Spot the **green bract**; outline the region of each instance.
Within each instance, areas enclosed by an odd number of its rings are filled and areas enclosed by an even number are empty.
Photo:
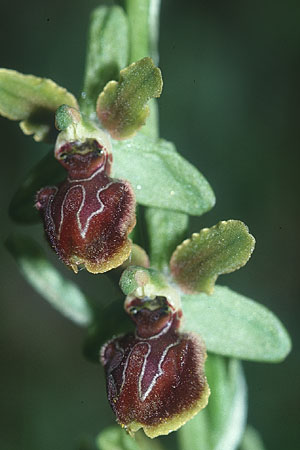
[[[107,84],[97,100],[97,113],[98,117],[105,129],[109,131],[112,137],[116,139],[125,139],[134,135],[145,122],[150,110],[147,103],[151,98],[160,96],[162,89],[162,79],[160,71],[154,64],[151,58],[146,57],[121,70],[119,82],[111,81]]]
[[[251,234],[249,234],[248,229],[242,222],[235,220],[223,221],[212,227],[201,230],[200,233],[194,233],[191,239],[186,240],[177,248],[173,254],[170,262],[170,266],[173,277],[183,290],[188,293],[201,292],[212,293],[218,275],[232,272],[245,265],[254,249],[255,240]]]
[[[215,196],[209,184],[202,174],[179,154],[172,143],[162,139],[153,139],[140,133],[132,139],[123,141],[117,141],[113,143],[114,164],[112,173],[114,177],[129,180],[135,192],[137,201],[142,205],[168,209],[193,215],[201,215],[213,207],[215,202]]]
[[[54,129],[54,114],[57,108],[62,104],[67,104],[75,108],[79,108],[77,102],[74,96],[65,89],[59,86],[52,80],[31,75],[24,75],[13,70],[4,69],[0,69],[0,114],[12,120],[22,121],[20,125],[24,134],[33,134],[36,141],[48,140],[51,138],[50,134]]]
[[[184,316],[184,329],[188,331],[195,331],[203,337],[208,351],[226,356],[248,360],[271,362],[280,362],[287,356],[291,349],[290,339],[284,327],[274,314],[258,303],[223,286],[216,286],[213,295],[200,294],[182,296],[182,304]]]

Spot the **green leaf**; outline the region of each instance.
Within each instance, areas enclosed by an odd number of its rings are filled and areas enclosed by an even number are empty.
[[[184,426],[179,432],[180,450],[235,450],[241,439],[245,428],[247,404],[246,397],[246,386],[241,366],[237,360],[229,360],[228,368],[224,359],[213,355],[209,355],[206,364],[206,372],[209,384],[211,388],[211,395],[209,401],[208,406]]]
[[[226,356],[242,359],[266,362],[280,362],[287,356],[291,349],[291,342],[288,334],[281,322],[268,309],[254,301],[223,286],[216,286],[213,295],[199,294],[182,296],[182,303],[184,319],[184,330],[198,332],[204,340],[208,351]]]
[[[179,243],[184,237],[184,235],[188,226],[188,218],[187,214],[156,208],[148,208],[145,213],[147,225],[147,229],[149,237],[150,249],[150,256],[151,264],[161,270],[169,264],[169,260],[173,251]]]
[[[40,295],[62,314],[79,325],[84,326],[88,325],[92,319],[92,313],[87,299],[77,286],[63,277],[49,261],[42,249],[31,239],[25,236],[19,235],[11,235],[6,242],[7,248],[15,259],[21,272],[25,278]]]
[[[66,171],[58,162],[54,157],[54,153],[52,149],[48,154],[39,161],[31,170],[12,198],[9,208],[9,214],[14,221],[24,224],[32,224],[40,221],[40,216],[37,210],[34,207],[36,192],[43,187],[49,185],[55,185],[63,180],[66,176]]]
[[[104,128],[108,130],[113,138],[118,139],[126,139],[135,134],[142,125],[144,125],[150,111],[147,102],[152,98],[160,96],[162,89],[162,79],[160,70],[154,64],[152,58],[146,57],[121,70],[119,82],[111,81],[107,84],[97,100],[97,115]]]
[[[251,426],[247,426],[242,442],[240,448],[240,450],[265,450],[262,440],[258,432]]]
[[[172,256],[170,263],[171,272],[175,280],[186,293],[204,292],[208,294],[212,293],[218,275],[232,272],[245,265],[254,250],[255,240],[244,223],[236,220],[230,220],[228,221],[223,221],[212,227],[203,229],[198,233],[194,233],[191,239],[185,240],[182,244],[178,246]]]
[[[52,80],[31,75],[25,75],[13,70],[4,69],[0,69],[0,114],[9,119],[14,120],[22,121],[20,125],[24,134],[33,134],[36,141],[49,140],[53,140],[54,126],[54,115],[56,110],[60,105],[65,104],[75,108],[79,108],[77,102],[74,96],[65,89],[59,86]]]
[[[128,62],[128,27],[127,18],[122,8],[118,6],[107,7],[102,6],[95,9],[91,15],[91,19],[88,39],[87,56],[83,92],[81,100],[82,111],[88,115],[95,114],[97,97],[109,81],[118,79],[120,70],[127,66]]]
[[[114,177],[129,180],[135,192],[137,201],[143,205],[177,211],[193,215],[201,215],[213,207],[215,202],[214,194],[209,184],[200,172],[193,166],[177,153],[173,144],[162,139],[156,140],[140,133],[132,139],[125,141],[114,141],[113,146],[114,163],[112,168]]]

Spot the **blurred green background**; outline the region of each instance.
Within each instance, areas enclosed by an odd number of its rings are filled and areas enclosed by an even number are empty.
[[[299,255],[299,202],[298,197],[299,143],[300,10],[298,1],[220,0],[162,0],[160,62],[164,78],[164,90],[160,101],[161,135],[175,142],[179,151],[202,171],[216,192],[217,204],[213,210],[201,218],[192,218],[191,230],[197,231],[204,226],[210,226],[223,219],[233,218],[243,220],[257,239],[256,251],[245,268],[219,281],[264,304],[279,316],[290,332],[295,349],[284,363],[277,365],[248,363],[244,365],[249,386],[249,422],[260,431],[268,450],[297,449],[299,442],[299,353],[298,349],[299,273],[297,266]],[[58,314],[27,285],[10,256],[1,248],[1,402],[0,450],[73,450],[79,447],[80,440],[95,435],[114,420],[106,399],[102,368],[85,360],[81,351],[84,332]],[[1,5],[0,28],[0,66],[51,78],[75,94],[79,94],[82,82],[89,13],[100,1],[56,0],[50,2],[5,0]],[[42,226],[19,227],[11,222],[6,211],[12,195],[30,168],[47,150],[47,146],[35,143],[31,138],[23,136],[17,125],[0,118],[2,156],[1,171],[1,241],[13,230],[21,230],[43,240]],[[76,281],[92,296],[100,301],[115,294],[110,282],[103,276],[95,276],[82,272],[76,277],[58,263],[59,269]]]

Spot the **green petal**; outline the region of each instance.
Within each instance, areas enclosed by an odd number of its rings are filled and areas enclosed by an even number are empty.
[[[84,326],[88,325],[92,319],[92,313],[87,299],[77,286],[70,281],[65,279],[55,268],[49,261],[46,255],[33,239],[20,235],[12,235],[6,242],[6,246],[15,259],[21,272],[25,278],[34,289],[56,309],[62,314],[79,325]]]
[[[291,343],[288,333],[277,317],[265,307],[254,301],[223,286],[216,286],[213,295],[199,294],[182,296],[182,304],[184,320],[183,328],[187,331],[194,331],[200,334],[204,340],[208,351],[226,356],[242,359],[266,362],[280,362],[287,356],[291,349]]]
[[[201,230],[200,233],[193,233],[192,238],[183,242],[175,251],[172,256],[170,263],[171,271],[174,278],[183,290],[188,293],[204,292],[208,294],[212,293],[218,275],[232,272],[245,265],[254,250],[255,240],[244,223],[236,220],[230,220],[228,221],[223,221],[212,227]]]
[[[22,121],[20,125],[24,134],[33,134],[36,141],[47,140],[51,140],[54,129],[54,114],[57,108],[62,104],[66,104],[75,108],[79,108],[77,102],[74,96],[65,89],[59,86],[52,80],[31,75],[25,75],[13,70],[4,69],[0,69],[0,114],[9,119],[14,120]]]
[[[127,139],[136,133],[141,126],[145,124],[146,119],[149,114],[149,109],[147,102],[152,98],[159,97],[162,90],[162,79],[160,70],[154,64],[151,58],[146,57],[121,70],[119,82],[111,81],[107,84],[97,100],[97,114],[104,128],[108,130],[113,138],[118,139]]]
[[[193,215],[201,215],[213,207],[215,202],[215,196],[208,182],[198,170],[177,153],[173,144],[162,139],[153,139],[140,133],[132,139],[124,141],[113,141],[114,164],[112,169],[114,177],[128,180],[135,191],[137,202],[143,205],[172,210]]]
[[[120,70],[124,68],[128,63],[128,29],[127,18],[122,8],[118,6],[107,7],[102,6],[95,9],[91,16],[87,50],[87,56],[83,92],[81,100],[82,111],[87,114],[90,115],[95,113],[97,97],[109,81],[118,79]]]

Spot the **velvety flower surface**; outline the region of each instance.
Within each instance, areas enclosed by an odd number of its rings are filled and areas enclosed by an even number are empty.
[[[104,346],[101,351],[101,360],[106,372],[108,399],[120,425],[127,429],[128,433],[133,433],[142,427],[147,435],[152,438],[176,430],[206,405],[208,400],[209,390],[204,373],[204,364],[206,357],[205,346],[198,336],[192,334],[180,333],[178,330],[182,313],[171,309],[164,297],[157,297],[153,300],[133,298],[130,303],[126,303],[126,308],[136,325],[136,332],[113,339]]]
[[[94,139],[88,139],[84,142],[65,142],[56,153],[56,157],[66,169],[68,173],[67,179],[58,186],[43,188],[37,193],[36,206],[43,218],[45,231],[51,246],[62,260],[76,272],[81,264],[89,271],[93,273],[104,272],[118,266],[130,256],[131,244],[127,236],[135,225],[135,198],[130,184],[125,181],[110,178],[111,154]]]

